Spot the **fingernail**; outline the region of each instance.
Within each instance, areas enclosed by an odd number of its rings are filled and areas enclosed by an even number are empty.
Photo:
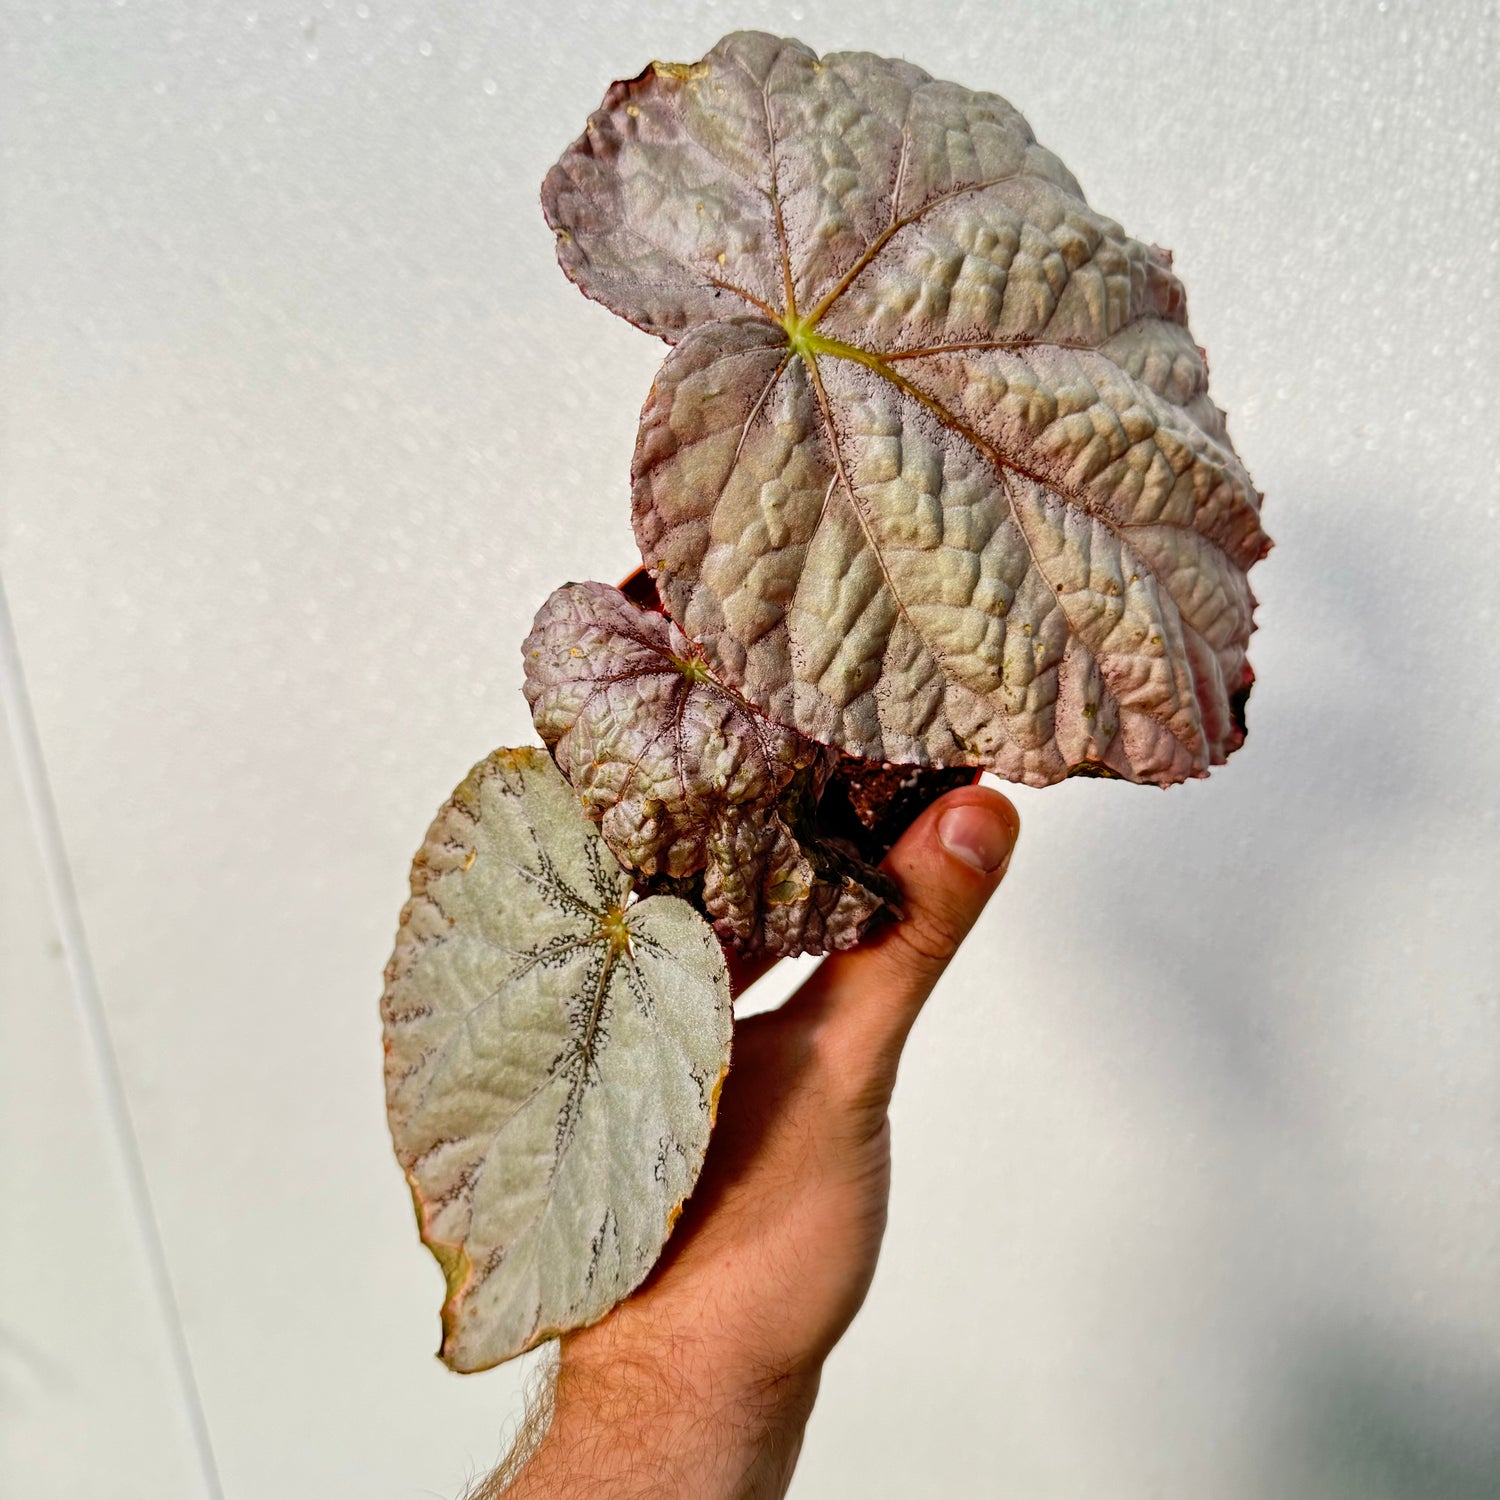
[[[1015,832],[1010,825],[995,809],[982,804],[966,803],[944,812],[938,824],[938,839],[950,854],[979,872],[988,874],[1000,869],[1008,857],[1014,844]]]

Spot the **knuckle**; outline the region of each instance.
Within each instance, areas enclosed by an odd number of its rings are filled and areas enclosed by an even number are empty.
[[[963,936],[956,923],[937,913],[920,909],[892,924],[887,930],[886,943],[899,955],[909,961],[910,965],[925,974],[940,971],[953,957]]]
[[[889,1099],[890,1090],[889,1086],[867,1093],[850,1113],[848,1123],[849,1143],[854,1150],[865,1156],[873,1152],[880,1156],[888,1155],[890,1147]]]
[[[819,1045],[819,1068],[824,1112],[862,1135],[875,1130],[884,1117],[894,1083],[895,1068],[887,1047],[874,1042],[864,1031],[831,1028]]]

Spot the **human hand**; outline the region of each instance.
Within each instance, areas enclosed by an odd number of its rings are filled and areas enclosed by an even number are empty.
[[[550,1430],[506,1494],[512,1500],[589,1495],[675,1497],[696,1500],[768,1500],[785,1495],[824,1361],[858,1310],[870,1285],[886,1221],[890,1167],[889,1103],[902,1047],[923,1003],[1004,874],[1019,824],[1013,806],[996,792],[973,786],[946,794],[913,822],[885,864],[901,885],[906,915],[859,948],[829,956],[781,1008],[736,1023],[731,1065],[701,1178],[658,1264],[641,1288],[600,1322],[562,1338]],[[737,991],[757,978],[763,967],[735,971]]]

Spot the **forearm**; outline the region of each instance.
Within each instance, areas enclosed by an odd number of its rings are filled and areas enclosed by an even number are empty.
[[[551,1425],[534,1455],[504,1494],[507,1500],[564,1500],[606,1493],[616,1500],[778,1500],[786,1494],[818,1385],[817,1372],[777,1377],[707,1369],[667,1339],[629,1349],[614,1339],[581,1355],[565,1348],[558,1370]]]

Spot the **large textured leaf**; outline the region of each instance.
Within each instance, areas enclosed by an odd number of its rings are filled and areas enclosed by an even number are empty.
[[[633,472],[636,535],[670,612],[727,681],[773,718],[865,759],[982,766],[1037,785],[1083,770],[1163,783],[1203,774],[1241,743],[1254,603],[1244,572],[1266,549],[1257,493],[1229,441],[1167,252],[1137,241],[1087,205],[1074,179],[1005,100],[937,81],[907,63],[856,53],[818,58],[800,43],[747,32],[727,37],[697,65],[661,65],[616,86],[545,181],[543,199],[564,270],[592,297],[675,343],[644,410]]]
[[[681,881],[704,871],[699,894],[720,935],[743,949],[781,955],[850,946],[895,893],[887,880],[861,861],[853,848],[819,836],[815,805],[836,759],[830,751],[763,717],[712,677],[699,652],[664,615],[635,606],[621,591],[596,582],[559,587],[543,606],[523,647],[527,697],[539,732],[621,862],[646,874]]]
[[[632,880],[613,859],[545,751],[500,750],[474,769],[439,814],[416,858],[384,995],[388,1112],[397,1155],[411,1185],[422,1233],[447,1276],[441,1356],[456,1370],[484,1369],[568,1328],[593,1322],[639,1284],[657,1257],[701,1166],[729,1053],[731,1014],[724,955],[706,923],[681,899],[658,895],[627,905]]]

